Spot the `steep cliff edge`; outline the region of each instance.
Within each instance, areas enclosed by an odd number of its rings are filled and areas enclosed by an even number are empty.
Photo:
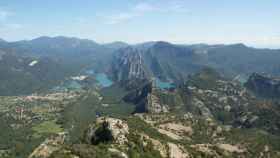
[[[118,51],[112,64],[112,70],[113,78],[117,81],[121,82],[138,79],[138,80],[142,80],[148,78],[148,73],[146,69],[145,68],[144,62],[140,51],[131,47],[126,47],[128,48],[121,49]]]

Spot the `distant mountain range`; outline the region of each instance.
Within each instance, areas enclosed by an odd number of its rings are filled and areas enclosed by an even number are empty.
[[[24,66],[15,61],[23,61],[28,59],[28,61],[37,60],[46,63],[50,62],[53,63],[44,65],[46,71],[40,71],[43,69],[38,65],[32,68],[36,70],[40,80],[36,77],[31,79],[33,84],[39,83],[44,85],[46,80],[62,80],[70,74],[80,74],[83,69],[90,68],[103,73],[107,73],[111,78],[117,81],[125,80],[133,78],[145,78],[150,79],[157,78],[164,81],[179,83],[185,82],[189,75],[195,73],[205,67],[211,67],[215,69],[227,78],[232,78],[239,76],[245,78],[254,72],[265,72],[274,76],[280,76],[280,50],[251,48],[243,44],[221,45],[193,44],[195,45],[181,45],[160,41],[149,42],[132,45],[122,42],[116,42],[105,44],[100,44],[91,40],[65,37],[60,36],[58,37],[41,37],[27,41],[7,42],[0,39],[0,64],[3,65],[0,72],[1,76],[8,76],[11,72],[6,71],[16,69],[14,63],[23,70],[27,63]],[[8,86],[12,94],[14,88],[20,94],[20,87],[13,85],[7,85],[6,80],[2,77],[1,81],[0,91],[4,94]],[[19,79],[24,70],[20,71],[13,71]],[[34,72],[26,72],[24,75],[34,76]],[[55,69],[53,65],[60,65],[62,69]],[[9,78],[14,79],[11,75]],[[43,81],[41,75],[45,80]]]
[[[133,56],[137,52],[141,58],[136,58],[141,61],[143,69],[148,70],[147,74],[149,74],[153,77],[159,78],[163,80],[183,81],[188,75],[192,74],[205,67],[211,67],[222,73],[225,76],[229,78],[233,78],[238,75],[245,77],[254,72],[265,72],[276,76],[280,75],[280,66],[279,62],[280,56],[280,50],[263,49],[259,49],[248,47],[243,44],[225,45],[188,45],[190,46],[182,45],[176,45],[165,42],[154,42],[150,43],[145,43],[141,45],[131,46],[132,53],[127,53],[127,48],[119,50],[117,54],[125,54],[126,58],[130,59],[129,55]],[[138,61],[134,61],[128,60],[130,67],[134,63],[141,63]],[[123,58],[118,56],[116,60]]]

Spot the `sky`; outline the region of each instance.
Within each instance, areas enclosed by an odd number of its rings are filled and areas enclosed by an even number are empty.
[[[42,36],[66,36],[91,39],[100,43],[106,43],[114,41],[122,41],[130,43],[138,43],[148,41],[156,41],[161,40],[176,43],[187,44],[200,43],[217,44],[244,43],[251,46],[258,47],[280,48],[280,0],[0,0],[0,38],[8,41],[27,40],[33,39]]]

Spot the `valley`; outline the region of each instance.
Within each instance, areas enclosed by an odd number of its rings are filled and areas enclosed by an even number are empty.
[[[33,0],[0,0],[0,158],[280,158],[280,36],[279,31],[280,1],[272,0],[237,0],[231,1],[209,0],[105,0],[49,0],[45,1]]]
[[[242,44],[212,46],[208,45],[178,45],[160,41],[133,45],[116,43],[118,45],[99,44],[89,40],[63,37],[42,37],[34,40],[22,42],[0,42],[0,84],[0,123],[1,127],[0,136],[0,158],[86,158],[99,157],[110,158],[114,157],[127,158],[188,158],[205,157],[222,158],[226,157],[233,158],[267,157],[276,158],[280,156],[280,123],[279,78],[279,50],[259,49],[248,47]],[[237,59],[242,52],[243,60]]]

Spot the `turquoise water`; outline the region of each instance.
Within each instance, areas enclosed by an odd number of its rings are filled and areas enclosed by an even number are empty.
[[[113,84],[113,80],[112,82],[105,73],[96,73],[95,70],[91,69],[87,70],[84,72],[87,74],[95,77],[98,83],[101,87],[109,87]]]
[[[158,79],[156,79],[156,87],[160,88],[161,89],[165,89],[174,88],[175,87],[173,83],[169,82],[164,82]]]
[[[102,87],[110,87],[113,83],[108,77],[106,74],[102,73],[98,73],[97,75],[96,73],[96,79],[98,82]]]

